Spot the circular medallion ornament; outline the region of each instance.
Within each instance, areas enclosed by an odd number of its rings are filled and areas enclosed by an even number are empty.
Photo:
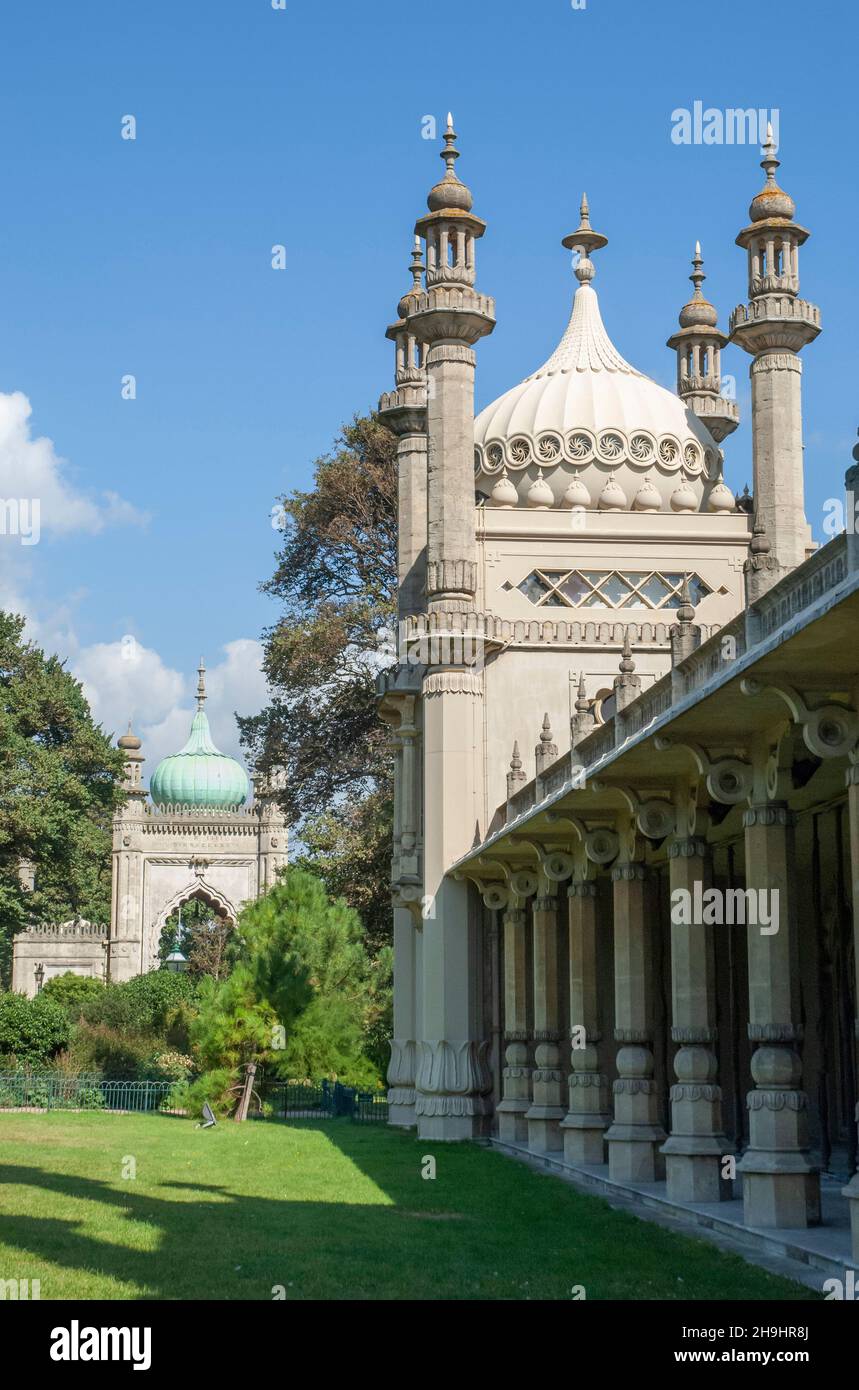
[[[567,454],[572,461],[581,463],[588,461],[592,458],[594,450],[594,443],[592,437],[584,431],[578,430],[571,433],[567,439]]]
[[[649,434],[639,431],[631,436],[629,448],[630,463],[646,466],[655,461],[656,451],[655,441]]]
[[[521,437],[515,437],[510,443],[508,447],[509,463],[511,467],[518,468],[526,466],[530,460],[531,456],[530,442],[526,439]]]
[[[623,437],[618,431],[605,431],[598,439],[598,451],[601,458],[607,462],[618,463],[623,459],[625,451],[625,442]]]

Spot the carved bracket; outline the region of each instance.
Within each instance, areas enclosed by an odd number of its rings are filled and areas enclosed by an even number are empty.
[[[694,760],[699,774],[704,777],[707,790],[713,800],[725,805],[736,805],[749,798],[753,790],[753,769],[750,763],[736,757],[724,757],[713,761],[705,750],[697,743],[673,739],[667,736],[657,736],[654,741],[658,751],[664,751],[670,747],[681,748],[689,752]]]
[[[793,722],[801,727],[804,742],[814,757],[825,758],[847,756],[855,748],[859,734],[859,719],[852,707],[836,702],[827,702],[812,707],[803,695],[790,685],[780,682],[763,682],[748,677],[741,680],[740,687],[744,695],[754,698],[769,694],[777,695],[786,705]]]

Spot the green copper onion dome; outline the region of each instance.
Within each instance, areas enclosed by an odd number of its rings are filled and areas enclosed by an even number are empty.
[[[189,739],[180,751],[162,760],[155,770],[150,785],[151,800],[158,805],[188,806],[225,809],[241,805],[248,799],[249,785],[247,774],[236,760],[220,752],[213,743],[204,706],[206,697],[204,677],[205,669],[202,659],[198,669],[197,710],[193,719]]]

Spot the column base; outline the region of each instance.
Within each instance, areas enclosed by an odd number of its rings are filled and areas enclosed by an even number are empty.
[[[440,1142],[459,1142],[483,1137],[485,1130],[485,1121],[482,1116],[474,1115],[459,1116],[447,1115],[418,1115],[417,1120],[417,1138]]]
[[[738,1166],[743,1182],[744,1221],[746,1225],[765,1228],[798,1229],[819,1224],[821,1219],[819,1174],[817,1170],[808,1166],[800,1155],[780,1154],[764,1155],[749,1151]],[[785,1160],[792,1166],[796,1164],[795,1171],[784,1171]]]
[[[617,1182],[639,1183],[661,1181],[665,1174],[665,1163],[659,1148],[667,1136],[661,1126],[613,1124],[605,1136],[608,1148],[610,1177]]]
[[[388,1125],[393,1127],[414,1128],[417,1122],[414,1103],[402,1103],[392,1102],[389,1098],[388,1107]]]
[[[565,1112],[560,1106],[531,1106],[526,1115],[528,1143],[529,1149],[536,1153],[557,1152],[563,1150],[563,1137],[559,1128]]]
[[[842,1189],[842,1195],[848,1198],[851,1222],[852,1242],[852,1258],[854,1262],[859,1263],[859,1172],[856,1173],[848,1186]]]
[[[497,1108],[499,1138],[507,1142],[524,1144],[528,1142],[528,1125],[526,1117],[529,1102],[502,1101]]]
[[[661,1149],[665,1162],[667,1195],[670,1200],[686,1203],[709,1203],[733,1199],[733,1185],[731,1180],[722,1177],[722,1154],[731,1151],[727,1141],[720,1142],[715,1137],[701,1136],[697,1142],[684,1136],[672,1136]],[[690,1152],[691,1144],[697,1143],[708,1147]]]
[[[610,1115],[585,1116],[578,1114],[568,1114],[561,1122],[565,1160],[569,1163],[580,1164],[596,1164],[601,1165],[605,1163],[605,1133],[611,1121]]]

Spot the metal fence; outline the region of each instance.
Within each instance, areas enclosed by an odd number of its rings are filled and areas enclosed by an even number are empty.
[[[73,1076],[56,1074],[0,1073],[0,1109],[89,1110],[148,1112],[164,1110],[175,1081],[137,1081],[104,1079],[96,1075],[81,1075]]]
[[[301,1119],[325,1119],[345,1117],[359,1123],[386,1123],[388,1116],[388,1107],[385,1093],[361,1092],[354,1088],[324,1079],[318,1083],[290,1082],[264,1079],[256,1086],[262,1108],[256,1110],[256,1117],[284,1120]]]
[[[0,1074],[0,1111],[13,1109],[118,1111],[143,1113],[167,1110],[169,1094],[176,1083],[171,1081],[137,1081],[104,1079],[96,1075],[65,1075],[16,1072]],[[281,1081],[263,1078],[255,1085],[259,1103],[252,1103],[250,1118],[286,1120],[348,1118],[357,1123],[386,1123],[388,1116],[387,1094],[366,1092],[324,1079],[318,1083]]]

